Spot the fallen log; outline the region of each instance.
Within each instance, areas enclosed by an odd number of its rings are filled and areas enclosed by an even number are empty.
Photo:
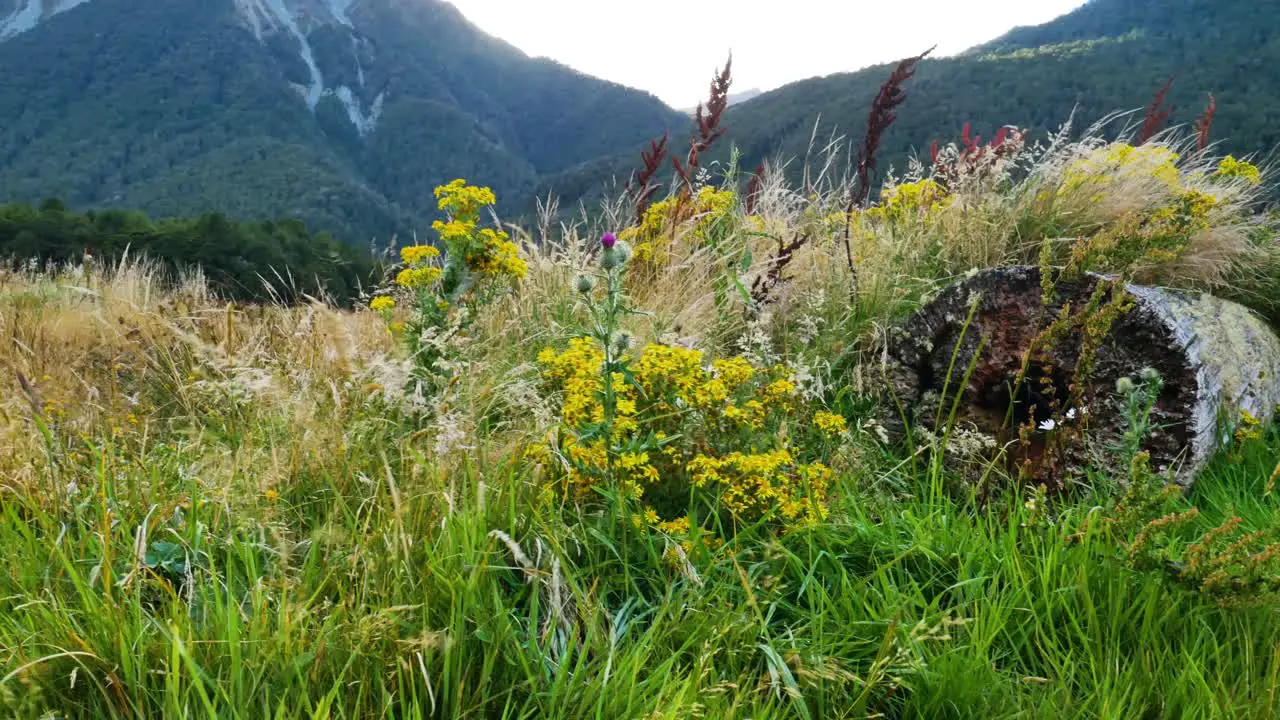
[[[981,271],[946,289],[889,336],[884,371],[892,409],[884,421],[892,434],[903,438],[908,425],[940,435],[947,428],[961,428],[987,439],[983,446],[1013,474],[1057,488],[1082,478],[1090,468],[1124,477],[1128,469],[1119,449],[1130,425],[1117,381],[1156,371],[1163,384],[1150,415],[1152,429],[1140,446],[1150,454],[1151,467],[1187,488],[1246,415],[1267,423],[1280,403],[1280,340],[1263,320],[1244,307],[1206,294],[1132,285],[1095,275],[1043,282],[1038,268],[1023,266]]]

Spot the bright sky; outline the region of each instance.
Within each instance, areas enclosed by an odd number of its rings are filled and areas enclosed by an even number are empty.
[[[705,98],[711,75],[732,49],[734,57],[734,90],[771,89],[799,79],[849,71],[915,54],[937,43],[939,54],[952,54],[996,37],[1015,26],[1042,24],[1083,4],[1083,0],[621,0],[450,0],[480,27],[534,56],[550,57],[583,72],[651,92],[675,108],[691,107]]]

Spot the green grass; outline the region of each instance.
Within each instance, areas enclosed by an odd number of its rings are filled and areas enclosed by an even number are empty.
[[[1125,718],[1272,717],[1280,700],[1280,627],[1273,608],[1223,609],[1157,573],[1135,573],[1101,532],[1066,540],[1094,508],[1088,499],[1056,506],[1049,522],[1026,528],[1027,512],[1016,498],[979,507],[939,492],[928,471],[913,472],[887,455],[864,475],[844,477],[828,524],[779,537],[764,527],[741,530],[726,550],[690,556],[697,576],[679,571],[660,541],[603,517],[543,504],[522,469],[475,466],[441,484],[413,478],[414,454],[392,443],[366,441],[349,449],[328,475],[301,469],[282,497],[238,502],[201,481],[198,457],[176,442],[132,452],[106,446],[59,474],[91,483],[71,508],[8,495],[0,503],[0,543],[6,562],[0,577],[0,698],[9,717],[324,717],[673,718],[1000,717]],[[1207,471],[1186,502],[1201,507],[1205,529],[1236,512],[1254,529],[1276,525],[1280,501],[1262,494],[1280,448],[1275,435]],[[507,531],[530,559],[526,572],[491,530]],[[891,479],[911,496],[876,491]]]

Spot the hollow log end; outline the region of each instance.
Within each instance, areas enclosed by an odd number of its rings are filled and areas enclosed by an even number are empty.
[[[1004,458],[1004,471],[1057,489],[1084,479],[1091,468],[1125,479],[1130,471],[1120,450],[1133,426],[1127,397],[1116,388],[1123,377],[1137,382],[1145,371],[1154,370],[1163,381],[1140,448],[1149,453],[1152,468],[1186,487],[1220,444],[1223,408],[1248,408],[1259,419],[1269,418],[1280,398],[1280,341],[1258,318],[1240,306],[1201,294],[1116,285],[1115,281],[1095,275],[1051,282],[1047,298],[1038,268],[1022,266],[987,270],[949,287],[890,335],[883,378],[889,399],[884,420],[891,433],[904,438],[907,427],[969,438],[965,452]]]

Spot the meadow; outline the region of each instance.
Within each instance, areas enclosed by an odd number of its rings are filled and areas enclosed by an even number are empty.
[[[1133,443],[1111,449],[1131,472],[1047,489],[1001,464],[1002,447],[965,427],[921,426],[903,443],[890,438],[877,365],[889,332],[941,288],[979,268],[1027,264],[1217,293],[1280,320],[1280,251],[1266,170],[1171,132],[1145,139],[1066,130],[1039,143],[1014,132],[983,144],[969,137],[890,177],[883,194],[854,205],[860,184],[839,143],[815,147],[797,184],[778,168],[687,167],[663,194],[644,187],[569,220],[553,207],[529,230],[497,223],[489,190],[460,180],[437,190],[441,214],[431,243],[399,248],[395,266],[355,312],[325,302],[240,305],[216,299],[198,273],[174,276],[144,258],[20,267],[0,273],[0,553],[0,704],[7,718],[429,718],[1270,718],[1280,710],[1280,536],[1280,431],[1265,421],[1241,422],[1216,461],[1184,495],[1144,465],[1141,444],[1153,377],[1116,388],[1132,406]]]

